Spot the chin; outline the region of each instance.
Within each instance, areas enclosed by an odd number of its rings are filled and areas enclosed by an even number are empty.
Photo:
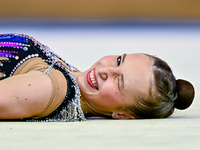
[[[87,83],[85,75],[85,72],[80,73],[76,78],[76,81],[80,89],[81,93],[81,95],[85,97],[85,93],[87,92],[88,86],[87,88]]]
[[[81,73],[76,77],[76,81],[79,86],[80,90],[82,91],[83,88],[84,90],[84,77],[82,73]]]

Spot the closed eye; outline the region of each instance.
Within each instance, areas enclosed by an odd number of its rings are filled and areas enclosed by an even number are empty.
[[[118,87],[119,91],[123,94],[123,92],[122,92],[124,89],[124,75],[121,73],[120,77],[118,79]],[[126,54],[125,54],[121,57],[120,55],[117,59],[117,62],[118,66],[122,63],[124,63],[126,56]]]
[[[118,79],[118,88],[120,92],[121,90],[121,93],[124,88],[124,77],[122,73]]]

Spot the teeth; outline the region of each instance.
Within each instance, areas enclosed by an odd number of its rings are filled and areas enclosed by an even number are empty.
[[[90,76],[92,81],[95,81],[94,76],[95,75],[92,75]]]
[[[92,82],[92,84],[96,87],[97,86],[96,81],[94,75],[94,70],[92,70],[90,74],[90,78]]]
[[[92,83],[95,87],[96,86],[96,82],[92,81]]]

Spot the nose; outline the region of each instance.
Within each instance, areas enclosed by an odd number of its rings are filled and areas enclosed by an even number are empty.
[[[119,68],[111,67],[103,67],[99,69],[98,72],[100,76],[103,80],[106,80],[109,76],[113,77],[114,76],[119,76],[120,74],[120,69]]]

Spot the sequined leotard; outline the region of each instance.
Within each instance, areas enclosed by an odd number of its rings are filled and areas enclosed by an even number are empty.
[[[19,34],[1,34],[0,37],[0,80],[10,77],[14,75],[16,70],[25,63],[32,59],[37,58],[42,58],[42,60],[48,64],[46,68],[42,66],[39,68],[35,69],[36,71],[41,69],[45,69],[44,73],[48,75],[50,74],[52,69],[56,69],[63,73],[67,82],[67,93],[61,104],[52,112],[46,116],[41,118],[31,119],[31,121],[66,121],[85,120],[84,115],[80,106],[80,91],[78,85],[75,80],[71,73],[66,69],[66,65],[72,72],[77,70],[72,66],[67,63],[57,55],[48,47],[42,44],[33,38],[27,35]],[[56,57],[60,59],[64,64],[56,61]]]

